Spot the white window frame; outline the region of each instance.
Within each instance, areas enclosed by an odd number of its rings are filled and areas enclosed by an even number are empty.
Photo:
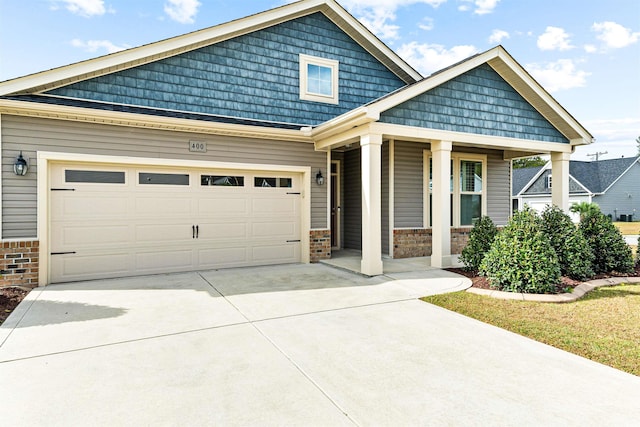
[[[452,212],[453,219],[451,228],[468,227],[473,225],[460,225],[460,196],[464,194],[479,194],[482,196],[481,211],[482,216],[487,215],[487,195],[488,191],[487,184],[487,156],[480,154],[452,152],[451,157],[453,168],[452,172],[453,178],[453,193]],[[483,178],[482,192],[462,192],[460,186],[461,161],[482,162],[482,180]],[[429,203],[431,191],[429,187],[429,169],[431,158],[431,152],[428,150],[423,150],[423,224],[424,228],[432,228],[429,215],[430,209]]]
[[[546,188],[548,189],[552,189],[552,174],[548,174],[546,178]]]
[[[334,104],[339,104],[339,77],[339,61],[302,54],[299,54],[300,76],[300,99],[310,101]],[[330,96],[308,92],[308,74],[307,76],[308,65],[314,65],[331,69],[332,85],[332,93]]]

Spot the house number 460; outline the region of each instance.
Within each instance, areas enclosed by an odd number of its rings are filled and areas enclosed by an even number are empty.
[[[190,141],[189,144],[189,151],[194,152],[207,152],[207,146],[205,142],[195,141]]]

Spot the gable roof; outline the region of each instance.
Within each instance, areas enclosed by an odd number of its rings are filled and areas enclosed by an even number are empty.
[[[594,137],[542,87],[503,47],[499,45],[482,53],[477,54],[414,83],[393,92],[351,112],[316,127],[313,131],[314,137],[323,134],[323,138],[330,137],[340,129],[347,129],[363,124],[379,120],[382,113],[422,94],[469,71],[486,63],[494,70],[549,122],[563,135],[569,140],[571,145],[583,145],[592,143]]]
[[[406,83],[410,84],[422,78],[420,74],[381,41],[362,24],[337,3],[333,0],[301,0],[296,2],[250,16],[172,38],[88,60],[10,80],[0,83],[0,96],[27,94],[36,94],[80,81],[153,62],[246,34],[287,21],[315,13],[321,12]]]
[[[531,185],[534,178],[538,176],[540,171],[545,167],[543,166],[538,166],[534,167],[522,168],[517,169],[513,169],[512,176],[512,195],[518,195],[527,187]]]
[[[593,194],[600,194],[604,193],[620,179],[632,166],[640,161],[640,157],[635,157],[611,159],[596,161],[570,161],[569,166],[569,175],[579,185],[583,187],[589,192]],[[548,162],[545,166],[528,168],[514,169],[512,175],[512,195],[517,196],[524,192],[547,170],[551,169],[551,162]]]

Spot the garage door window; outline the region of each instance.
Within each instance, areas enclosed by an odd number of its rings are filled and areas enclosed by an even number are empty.
[[[125,184],[125,172],[105,171],[79,170],[65,170],[65,182],[70,183],[95,183],[118,184]]]
[[[139,184],[166,185],[178,185],[189,186],[189,174],[178,174],[156,173],[139,173]]]
[[[292,178],[264,177],[254,177],[254,187],[262,187],[267,188],[271,187],[290,188],[292,187]]]
[[[205,175],[201,175],[201,186],[220,186],[243,187],[244,185],[244,176],[223,176]]]

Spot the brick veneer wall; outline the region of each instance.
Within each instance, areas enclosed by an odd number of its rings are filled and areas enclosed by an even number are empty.
[[[6,241],[1,243],[0,254],[0,286],[7,286],[14,285],[30,287],[34,287],[38,286],[39,251],[39,243],[36,239],[29,241]]]
[[[327,259],[331,259],[331,230],[310,230],[310,262],[315,263],[319,262],[320,260]]]
[[[430,256],[432,253],[432,236],[431,229],[394,229],[393,234],[393,258],[405,258]],[[460,228],[451,228],[451,254],[460,254],[468,242],[470,232],[472,227],[464,227]]]

